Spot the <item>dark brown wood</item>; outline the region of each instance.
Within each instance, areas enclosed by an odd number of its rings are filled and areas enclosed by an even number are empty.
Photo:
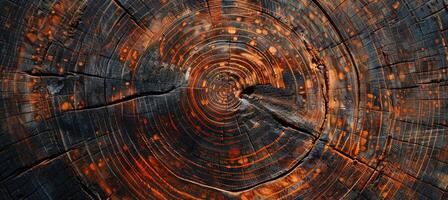
[[[186,0],[0,0],[0,199],[448,199],[448,116],[447,102],[448,59],[447,38],[448,17],[446,0],[378,0],[374,1],[272,0],[191,1]]]

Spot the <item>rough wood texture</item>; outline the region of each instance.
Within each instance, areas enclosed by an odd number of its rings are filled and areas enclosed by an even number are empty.
[[[0,0],[0,199],[302,199],[447,199],[448,173],[448,46],[448,0],[225,0]]]

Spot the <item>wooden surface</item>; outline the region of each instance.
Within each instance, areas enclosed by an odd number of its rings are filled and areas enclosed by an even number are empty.
[[[0,199],[447,199],[448,175],[448,46],[448,1],[444,0],[329,0],[240,0],[236,1],[150,0],[0,0]]]

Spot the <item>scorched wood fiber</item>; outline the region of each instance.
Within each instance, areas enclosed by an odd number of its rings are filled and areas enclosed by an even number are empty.
[[[296,200],[321,199],[448,199],[448,0],[0,0],[0,199],[112,199],[174,200],[183,199],[274,199]]]

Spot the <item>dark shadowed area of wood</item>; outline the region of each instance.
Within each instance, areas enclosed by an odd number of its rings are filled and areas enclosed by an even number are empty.
[[[448,199],[448,0],[132,0],[0,0],[0,199],[310,199]]]

